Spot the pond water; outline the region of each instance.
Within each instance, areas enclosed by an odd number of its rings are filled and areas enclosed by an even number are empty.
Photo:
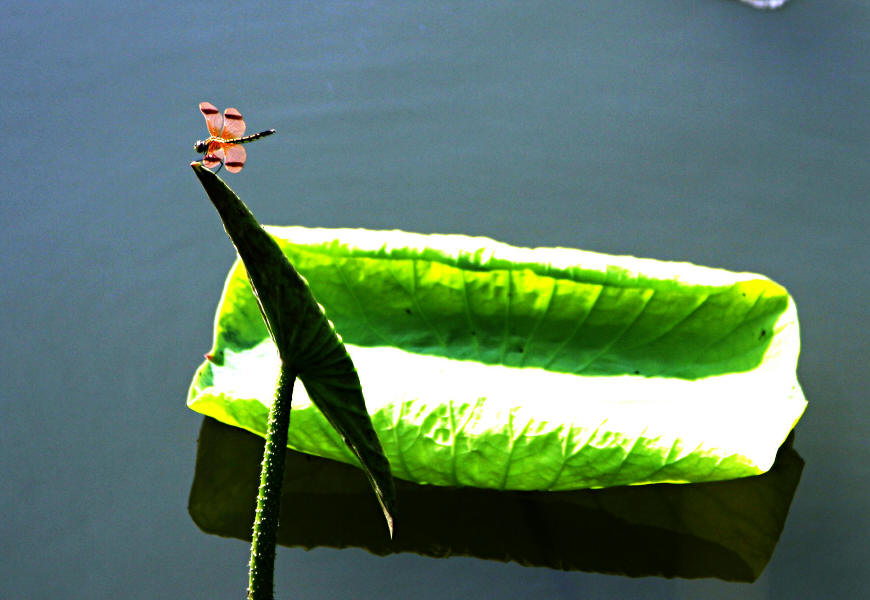
[[[394,555],[314,529],[277,553],[278,598],[757,598],[852,597],[870,585],[866,372],[870,352],[867,333],[870,119],[870,6],[851,0],[793,1],[779,11],[759,11],[733,0],[671,0],[652,3],[503,4],[363,2],[267,3],[252,7],[193,2],[182,5],[40,3],[7,7],[1,24],[3,110],[0,287],[0,501],[4,507],[0,577],[5,598],[243,598],[248,548],[243,540],[204,533],[188,513],[203,419],[185,407],[186,388],[211,341],[213,312],[234,252],[188,164],[205,131],[199,101],[240,108],[251,132],[274,127],[277,134],[248,147],[248,162],[241,175],[222,174],[264,223],[466,233],[526,246],[566,246],[764,273],[787,287],[797,301],[804,342],[798,374],[810,403],[789,451],[793,492],[771,560],[752,584],[724,580],[724,556],[698,549],[710,562],[673,578],[652,575],[643,559],[693,548],[678,539],[607,524],[634,553],[627,566],[613,568],[607,527],[578,523],[573,544],[587,562],[556,555],[555,546],[572,546],[556,534],[572,509],[546,518],[525,499],[485,518],[508,529],[531,511],[548,527],[523,556],[481,534],[448,546],[444,538]],[[470,524],[497,500],[473,495],[436,497]],[[318,519],[313,505],[292,518]]]

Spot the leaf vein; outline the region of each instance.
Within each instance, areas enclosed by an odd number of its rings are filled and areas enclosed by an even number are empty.
[[[593,312],[603,293],[604,287],[603,285],[598,285],[598,293],[594,301],[587,311],[586,315],[581,319],[577,323],[565,340],[556,348],[549,358],[544,364],[543,369],[549,369],[562,351],[574,338]]]
[[[391,340],[384,334],[374,327],[364,306],[348,281],[342,269],[341,261],[332,261],[331,263],[345,288],[356,303],[366,325],[371,331],[387,345],[391,345]]]
[[[529,354],[529,348],[534,337],[541,325],[549,314],[555,297],[557,284],[555,278],[549,278],[551,285],[550,292],[546,306],[543,311],[541,311],[534,326],[533,326],[526,339],[524,351],[521,357],[519,366],[521,367],[525,366],[526,358]]]
[[[581,367],[574,371],[575,374],[580,373],[588,369],[590,365],[603,355],[619,341],[632,327],[641,316],[655,294],[655,290],[648,289],[644,292],[649,294],[645,299],[642,307],[635,314],[631,320],[606,344],[602,347]]]

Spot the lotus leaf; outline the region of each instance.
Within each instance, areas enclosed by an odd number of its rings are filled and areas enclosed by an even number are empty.
[[[520,490],[564,490],[662,482],[683,483],[730,479],[764,473],[772,465],[778,449],[807,406],[795,374],[800,342],[795,302],[783,287],[762,275],[563,248],[519,248],[480,237],[350,229],[267,227],[339,332],[358,372],[370,417],[395,476],[415,483]],[[281,364],[240,260],[229,273],[216,315],[214,347],[196,373],[187,398],[191,409],[263,436]],[[288,445],[296,450],[353,464],[357,461],[338,434],[298,385],[293,398]]]

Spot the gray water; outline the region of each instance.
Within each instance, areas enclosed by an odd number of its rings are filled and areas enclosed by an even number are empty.
[[[233,251],[189,166],[194,141],[205,136],[198,101],[240,108],[251,132],[274,127],[279,134],[250,146],[245,171],[225,177],[264,223],[480,234],[523,246],[566,246],[760,272],[785,285],[798,302],[803,344],[799,375],[810,403],[794,442],[806,465],[778,547],[764,574],[753,584],[564,572],[471,558],[438,559],[409,554],[379,557],[360,550],[282,548],[276,561],[279,598],[849,598],[870,587],[866,373],[870,354],[867,334],[870,120],[870,4],[851,0],[795,0],[779,11],[756,11],[734,0],[670,0],[663,2],[487,3],[326,2],[264,5],[105,3],[6,3],[0,23],[1,157],[0,252],[0,596],[7,598],[240,598],[246,584],[247,543],[203,534],[186,513],[201,417],[184,407],[187,384],[211,342],[212,316]]]

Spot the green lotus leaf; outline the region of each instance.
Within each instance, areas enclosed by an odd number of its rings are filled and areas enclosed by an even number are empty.
[[[340,335],[357,369],[371,419],[395,477],[423,484],[523,490],[564,490],[664,482],[681,483],[732,479],[766,472],[807,405],[795,374],[799,348],[798,321],[793,301],[785,289],[764,276],[691,265],[561,248],[517,248],[487,238],[371,230],[270,227],[266,228],[304,279]],[[279,368],[278,353],[264,325],[241,263],[237,261],[230,271],[217,312],[212,360],[200,365],[189,392],[188,405],[199,412],[263,436]],[[293,449],[353,464],[357,461],[318,409],[300,390],[294,399],[288,445]]]

